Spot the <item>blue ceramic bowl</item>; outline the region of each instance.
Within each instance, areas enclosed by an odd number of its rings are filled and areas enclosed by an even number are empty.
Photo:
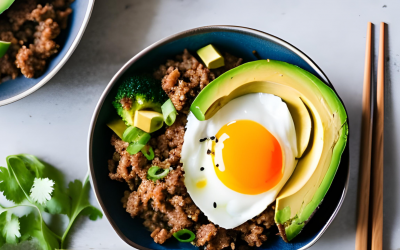
[[[207,26],[186,31],[164,39],[146,48],[126,63],[114,76],[103,93],[97,105],[91,122],[88,140],[88,160],[92,182],[98,200],[107,218],[120,237],[128,244],[139,249],[155,249],[159,250],[174,249],[197,249],[188,243],[180,243],[174,239],[170,239],[163,245],[155,244],[149,233],[142,224],[142,220],[137,218],[132,219],[122,206],[120,200],[127,188],[126,184],[110,180],[108,176],[107,160],[111,158],[114,151],[110,144],[111,130],[105,125],[115,114],[115,110],[111,104],[121,80],[135,71],[155,67],[177,54],[182,53],[184,47],[193,52],[202,47],[211,43],[223,50],[240,57],[247,61],[258,60],[251,51],[256,50],[261,58],[280,60],[296,65],[314,74],[329,86],[333,88],[327,77],[317,65],[302,52],[290,44],[278,38],[260,31],[247,28],[230,26]],[[273,236],[259,249],[277,249],[281,250],[298,249],[306,249],[316,242],[326,230],[336,215],[346,195],[349,173],[349,149],[346,145],[341,162],[333,182],[324,200],[319,209],[301,233],[290,243],[286,243],[278,236]]]
[[[73,11],[70,16],[67,30],[63,30],[57,40],[60,45],[60,51],[53,57],[51,59],[46,70],[43,75],[37,78],[26,78],[21,75],[14,80],[7,81],[0,84],[0,106],[8,104],[21,99],[27,96],[37,90],[50,80],[62,67],[70,57],[77,46],[81,38],[88,23],[94,3],[94,0],[77,0],[72,3],[71,7]]]

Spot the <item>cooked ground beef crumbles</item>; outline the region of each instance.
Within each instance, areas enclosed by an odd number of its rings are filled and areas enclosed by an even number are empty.
[[[256,217],[233,229],[224,229],[210,222],[194,203],[188,193],[184,184],[184,168],[180,162],[182,146],[184,142],[185,126],[187,122],[187,116],[190,104],[201,90],[215,78],[226,71],[241,64],[243,60],[225,53],[225,66],[215,70],[208,69],[185,49],[183,55],[176,56],[176,60],[168,60],[165,65],[161,65],[154,73],[155,77],[160,80],[160,84],[172,101],[178,112],[177,119],[173,125],[160,132],[153,134],[149,143],[153,148],[155,157],[152,161],[148,161],[141,152],[131,156],[126,150],[129,145],[114,134],[111,139],[111,143],[115,148],[115,153],[109,161],[109,175],[111,179],[127,183],[130,190],[125,192],[121,200],[124,208],[133,217],[139,217],[144,220],[144,224],[151,232],[151,236],[156,243],[162,244],[176,232],[183,229],[188,229],[194,232],[196,237],[192,244],[209,250],[232,249],[239,249],[243,250],[261,246],[267,239],[268,230],[274,225],[274,204],[270,205],[266,210]],[[155,182],[147,179],[147,171],[152,165],[171,170],[166,177]],[[130,105],[123,100],[123,105]]]
[[[48,61],[50,57],[58,52],[59,46],[55,41],[61,30],[67,27],[68,16],[72,13],[72,9],[68,7],[73,0],[19,0],[12,4],[10,8],[0,15],[0,40],[10,42],[12,42],[6,54],[0,60],[0,83],[7,80],[16,78],[20,72],[25,76],[29,78],[40,76],[45,69]]]

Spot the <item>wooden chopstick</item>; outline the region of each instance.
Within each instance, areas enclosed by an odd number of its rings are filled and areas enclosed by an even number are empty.
[[[372,134],[372,118],[371,95],[371,71],[372,59],[371,61],[372,53],[372,24],[370,21],[367,26],[366,49],[365,56],[364,79],[363,89],[362,110],[361,146],[360,155],[359,175],[358,194],[358,212],[355,250],[366,250],[368,247],[368,230],[370,186],[371,166],[371,156]]]
[[[374,116],[373,143],[372,172],[371,189],[372,193],[371,200],[372,215],[371,250],[382,250],[383,244],[382,245],[383,231],[383,147],[384,117],[384,91],[385,69],[385,31],[386,25],[382,22],[380,26],[379,53],[378,62],[376,107]]]

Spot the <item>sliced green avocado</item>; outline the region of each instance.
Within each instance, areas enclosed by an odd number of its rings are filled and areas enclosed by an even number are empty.
[[[261,86],[277,85],[281,86],[281,91],[276,91],[272,94],[279,96],[285,101],[284,97],[289,87],[303,102],[309,111],[312,121],[312,129],[307,148],[299,160],[294,172],[279,194],[276,200],[275,221],[284,240],[289,241],[299,234],[302,229],[322,201],[332,182],[338,167],[342,153],[346,145],[348,129],[347,122],[347,115],[343,105],[333,90],[312,74],[296,66],[284,62],[271,60],[260,60],[247,63],[237,67],[223,74],[212,82],[197,96],[190,109],[197,119],[206,120],[230,100],[238,96],[234,94],[240,88],[242,94],[257,92],[268,92],[268,88],[250,87],[257,84]],[[307,129],[303,129],[295,133],[308,133]]]
[[[123,134],[127,128],[126,124],[125,123],[122,119],[118,118],[107,123],[107,126],[117,135],[122,139]]]

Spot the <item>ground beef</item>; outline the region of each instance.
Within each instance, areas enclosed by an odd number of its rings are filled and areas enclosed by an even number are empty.
[[[175,60],[169,60],[158,68],[154,75],[159,80],[162,87],[171,99],[178,112],[177,118],[173,125],[153,134],[149,142],[154,151],[155,157],[150,163],[140,152],[131,156],[126,150],[128,143],[124,142],[114,134],[111,139],[111,144],[116,148],[113,157],[108,161],[109,175],[110,179],[128,183],[128,188],[121,200],[123,206],[132,217],[142,217],[144,226],[151,231],[151,236],[156,243],[162,244],[171,237],[173,233],[185,228],[193,231],[196,237],[193,243],[208,250],[235,249],[243,250],[260,245],[267,240],[267,232],[274,224],[274,205],[270,206],[258,216],[233,229],[227,230],[209,222],[207,218],[194,203],[187,192],[184,182],[184,170],[180,161],[182,146],[184,142],[185,126],[187,122],[187,111],[192,101],[201,90],[217,76],[234,67],[238,66],[243,60],[225,53],[225,67],[210,71],[186,50],[182,55],[177,56]],[[169,174],[164,178],[155,182],[147,179],[147,171],[152,164],[165,169],[170,169]],[[132,103],[124,101],[123,106],[130,107]]]
[[[169,127],[167,127],[165,133],[161,135],[156,138],[151,139],[150,144],[154,148],[155,157],[153,161],[153,165],[156,165],[165,169],[171,167],[169,166],[178,164],[181,156],[181,152],[183,143],[184,142],[185,126],[187,122],[186,115],[182,113],[178,114],[177,118],[173,125]]]
[[[217,233],[217,229],[215,225],[211,223],[209,224],[199,226],[201,227],[197,230],[196,235],[196,245],[199,246],[203,246],[208,242],[212,240]]]
[[[188,100],[192,100],[207,84],[215,78],[215,74],[212,72],[201,63],[185,49],[183,55],[176,56],[176,60],[168,60],[166,64],[160,66],[158,70],[154,74],[155,78],[162,80],[162,87],[169,97],[178,111],[185,110],[185,106],[187,108]]]
[[[235,233],[233,230],[227,230],[223,228],[218,228],[217,233],[208,243],[206,247],[207,250],[220,250],[228,247],[232,245],[230,244],[233,243],[233,247],[236,234]]]
[[[39,77],[44,71],[50,58],[59,51],[59,46],[55,40],[59,36],[61,29],[67,28],[68,16],[72,13],[72,9],[68,7],[73,0],[21,0],[13,3],[10,8],[0,15],[0,40],[11,42],[11,45],[6,54],[0,60],[0,83],[7,80],[16,78],[21,73],[28,78]]]

